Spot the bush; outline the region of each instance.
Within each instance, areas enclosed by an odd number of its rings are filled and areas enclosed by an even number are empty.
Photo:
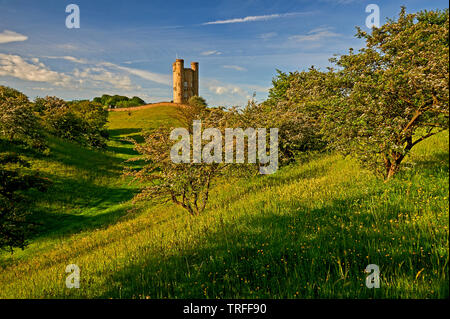
[[[106,148],[106,141],[108,134],[105,126],[107,122],[107,112],[100,104],[92,102],[86,101],[65,102],[65,101],[56,97],[47,97],[43,98],[37,98],[35,102],[35,109],[40,112],[45,126],[51,134],[69,140],[75,141],[81,144],[102,148]]]
[[[29,163],[20,158],[18,155],[9,153],[0,153],[0,249],[6,249],[11,251],[15,248],[24,248],[27,243],[27,238],[33,224],[27,220],[29,203],[26,198],[21,192],[34,187],[40,191],[45,191],[50,184],[48,180],[41,178],[35,174],[27,174],[22,171],[22,168],[29,167]]]
[[[0,85],[0,138],[5,138],[9,141],[18,140],[24,141],[28,144],[35,148],[41,149],[45,149],[45,142],[42,130],[42,126],[39,118],[35,113],[32,104],[24,94],[14,89]]]

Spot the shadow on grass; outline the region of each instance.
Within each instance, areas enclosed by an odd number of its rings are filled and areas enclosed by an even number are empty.
[[[366,256],[373,256],[373,251],[388,244],[389,240],[386,236],[374,234],[363,237],[358,226],[347,230],[341,228],[342,219],[337,221],[332,216],[342,217],[349,212],[345,209],[364,197],[358,197],[342,201],[333,201],[332,205],[317,209],[311,209],[299,206],[292,210],[290,215],[278,215],[267,212],[235,220],[231,223],[225,223],[217,227],[218,231],[210,231],[207,225],[193,235],[198,237],[197,245],[186,248],[174,242],[175,248],[168,252],[163,245],[144,258],[142,262],[131,264],[122,271],[114,273],[107,282],[111,283],[110,291],[98,297],[105,298],[135,298],[139,295],[156,298],[250,298],[337,297],[347,294],[354,297],[368,298],[373,296],[373,292],[360,288],[366,275],[362,272],[368,263]],[[355,220],[370,228],[374,217],[363,213]],[[389,258],[381,258],[376,261],[386,265]],[[344,270],[338,266],[338,260],[342,261]]]
[[[358,195],[358,191],[344,199],[329,199],[329,205],[313,208],[280,199],[276,206],[283,214],[276,214],[264,205],[256,206],[259,212],[225,222],[216,219],[217,225],[205,225],[197,227],[193,218],[187,226],[192,232],[192,244],[186,245],[174,240],[169,251],[161,240],[161,246],[143,249],[140,262],[130,262],[126,268],[111,275],[107,281],[111,286],[100,298],[199,298],[425,298],[448,297],[448,277],[441,275],[449,272],[444,257],[439,255],[440,246],[447,241],[444,233],[435,233],[404,222],[402,218],[413,212],[418,208],[405,208],[392,192],[394,204],[383,200],[384,184],[369,194]],[[390,283],[385,289],[367,289],[364,284],[366,276],[364,269],[370,262],[381,266],[383,284]],[[285,183],[300,178],[311,178],[327,173],[325,168],[320,167],[298,173],[295,177],[281,178]],[[422,268],[429,282],[412,282]],[[401,278],[411,285],[398,288]]]
[[[401,170],[398,175],[399,178],[406,180],[410,178],[412,174],[416,174],[417,171],[421,172],[423,176],[431,176],[437,178],[444,176],[448,176],[449,168],[449,152],[435,152],[432,157],[426,157],[426,159],[422,159],[420,158],[411,162],[406,162],[402,164],[403,166]]]
[[[49,176],[53,183],[47,192],[43,193],[33,190],[27,192],[28,196],[33,203],[29,220],[37,224],[34,231],[31,239],[52,237],[53,236],[66,236],[83,230],[87,230],[107,226],[115,223],[122,219],[127,213],[127,208],[121,204],[131,200],[136,193],[136,189],[131,188],[98,185],[83,179],[64,178],[59,176]],[[72,213],[65,213],[68,211]]]
[[[332,169],[332,165],[327,164],[302,170],[298,170],[293,174],[279,174],[279,173],[272,175],[259,175],[254,178],[252,183],[249,185],[247,180],[241,180],[238,182],[242,191],[231,196],[229,192],[225,192],[225,197],[215,197],[214,190],[212,193],[212,198],[211,203],[215,203],[210,207],[219,208],[227,206],[237,200],[238,200],[245,194],[255,193],[266,187],[283,185],[284,184],[288,184],[300,180],[308,180],[320,177],[325,175]],[[287,166],[283,169],[289,169]]]
[[[140,128],[123,128],[119,129],[110,129],[108,130],[110,137],[115,138],[122,137],[125,135],[132,135],[136,133],[139,133],[143,130]]]

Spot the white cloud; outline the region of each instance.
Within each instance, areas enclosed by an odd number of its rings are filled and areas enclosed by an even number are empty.
[[[222,95],[227,94],[231,95],[248,96],[248,92],[247,92],[240,87],[235,85],[230,84],[222,83],[216,80],[210,80],[206,82],[206,86],[209,91],[214,93],[218,95]]]
[[[133,68],[125,67],[115,64],[108,62],[92,63],[84,59],[77,58],[72,56],[46,56],[46,58],[55,59],[62,59],[76,63],[83,64],[91,64],[98,67],[99,66],[104,67],[111,68],[134,75],[147,80],[166,85],[170,85],[170,76],[166,74],[160,74],[143,70]],[[108,73],[104,73],[106,82],[110,81],[112,73],[110,72]],[[114,80],[114,83],[121,83],[119,81]],[[98,76],[94,74],[96,79],[99,80]],[[91,71],[95,69],[92,67]]]
[[[251,22],[260,21],[264,21],[281,18],[293,16],[303,14],[308,14],[309,12],[302,13],[298,12],[291,12],[293,13],[275,14],[256,16],[249,16],[242,18],[237,18],[222,20],[212,21],[201,24],[204,25],[210,25],[221,24],[240,23]]]
[[[278,33],[274,32],[270,32],[268,33],[261,34],[257,37],[264,40],[266,40],[272,38],[278,35]]]
[[[232,69],[236,70],[237,71],[246,71],[246,69],[242,67],[235,65],[224,65],[223,68]]]
[[[51,70],[36,58],[31,59],[31,64],[18,55],[9,55],[0,53],[0,76],[11,76],[23,80],[39,82],[45,82],[60,86],[67,85],[70,81],[70,77],[63,73],[56,72]]]
[[[4,31],[0,33],[0,44],[4,43],[17,42],[25,41],[29,38],[27,36],[17,33],[13,31],[8,30],[4,30]]]
[[[298,42],[314,41],[318,41],[324,39],[324,38],[337,37],[342,36],[339,34],[331,31],[331,28],[327,27],[319,27],[321,28],[317,28],[310,30],[307,34],[301,35],[296,35],[289,37],[289,39]]]
[[[75,69],[73,74],[76,79],[82,84],[87,80],[89,86],[105,86],[105,83],[111,84],[114,88],[126,90],[130,90],[138,87],[135,85],[133,86],[131,81],[129,77],[111,72],[103,68],[99,67],[94,67],[92,68],[86,68],[82,70]]]
[[[126,67],[107,62],[100,63],[100,66],[101,65],[113,68],[127,72],[130,74],[137,76],[146,80],[152,81],[161,84],[167,85],[171,85],[171,78],[169,75],[165,74],[161,74],[143,70]]]
[[[88,61],[84,59],[80,59],[72,56],[44,56],[44,58],[53,59],[61,59],[76,63],[83,64],[87,64],[88,62]]]
[[[211,51],[207,51],[201,52],[201,55],[207,56],[214,55],[221,55],[222,53],[222,52],[215,50],[209,50]]]

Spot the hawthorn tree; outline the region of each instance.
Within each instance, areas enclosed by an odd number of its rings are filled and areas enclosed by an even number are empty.
[[[339,68],[337,73],[329,72],[325,85],[333,88],[326,102],[327,107],[323,132],[336,148],[346,153],[355,154],[363,164],[377,170],[387,181],[398,171],[404,158],[416,144],[449,127],[449,11],[424,11],[409,15],[403,7],[397,20],[389,20],[379,28],[374,28],[370,34],[358,29],[357,36],[366,40],[366,47],[355,53],[351,49],[349,54],[332,59]]]
[[[269,91],[269,99],[261,103],[256,103],[254,99],[250,100],[243,109],[236,108],[232,109],[238,126],[243,128],[252,127],[279,128],[279,145],[280,163],[285,164],[294,161],[299,153],[313,151],[320,151],[325,149],[326,144],[320,132],[321,128],[321,117],[323,113],[324,98],[330,88],[325,85],[327,74],[312,67],[308,70],[300,72],[296,71],[288,74],[277,69],[278,75],[272,80],[273,86]]]
[[[128,161],[135,162],[145,161],[143,167],[139,169],[128,168],[124,175],[132,177],[145,185],[139,194],[135,196],[135,200],[139,201],[151,199],[161,199],[170,201],[188,211],[190,215],[197,216],[205,210],[209,197],[210,189],[219,176],[240,176],[251,171],[247,164],[232,165],[225,163],[192,163],[173,163],[170,153],[172,147],[176,141],[170,139],[172,128],[161,126],[147,133],[144,143],[140,144],[133,140],[135,148],[141,155]],[[208,109],[205,105],[193,104],[180,107],[179,117],[180,125],[188,131],[191,137],[193,130],[193,120],[202,120],[202,132],[209,127],[218,128],[223,134],[224,128],[228,126],[226,113],[223,109],[217,108]],[[208,141],[202,140],[202,149]],[[192,160],[192,147],[189,156]],[[224,144],[222,140],[222,151]]]
[[[19,140],[24,141],[34,147],[42,150],[46,146],[42,132],[42,127],[40,119],[34,112],[32,104],[24,94],[14,89],[0,85],[0,138],[4,138],[11,142],[15,140]]]

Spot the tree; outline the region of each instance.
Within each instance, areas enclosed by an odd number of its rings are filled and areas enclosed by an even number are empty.
[[[32,105],[26,96],[22,93],[14,89],[0,85],[0,137],[3,137],[10,141],[17,139],[22,140],[39,149],[45,148],[45,144],[40,120],[34,111]]]
[[[191,96],[188,101],[188,105],[192,106],[193,107],[206,108],[207,106],[206,100],[203,97],[199,96]]]
[[[285,164],[294,161],[299,153],[313,151],[320,151],[325,149],[326,144],[320,132],[324,97],[327,93],[327,89],[324,85],[327,74],[312,67],[309,70],[300,72],[296,71],[288,74],[277,70],[278,76],[272,80],[273,86],[269,91],[269,99],[259,104],[252,99],[242,111],[236,110],[236,115],[243,127],[275,127],[279,129],[279,140],[280,162]]]
[[[366,40],[366,47],[355,53],[351,50],[347,55],[332,59],[339,68],[336,74],[329,72],[326,85],[333,89],[326,103],[327,107],[323,132],[336,148],[347,154],[355,154],[365,166],[373,168],[388,180],[398,171],[403,160],[415,145],[435,134],[449,128],[449,45],[449,11],[424,11],[409,15],[403,7],[397,20],[390,20],[378,29],[374,28],[370,34],[358,29],[357,36]]]
[[[177,114],[177,118],[184,127],[188,128],[190,133],[192,133],[192,126],[193,120],[198,120],[208,115],[210,111],[207,107],[206,100],[202,97],[196,96],[192,96],[188,101],[187,105],[184,105],[178,108],[176,112]]]
[[[290,161],[294,159],[295,155],[300,152],[317,151],[321,151],[325,149],[326,144],[321,133],[321,118],[323,113],[325,100],[330,93],[330,88],[326,86],[327,73],[318,70],[313,66],[306,71],[298,72],[291,72],[289,76],[283,75],[279,81],[288,81],[289,85],[283,84],[281,88],[286,88],[282,95],[277,96],[277,103],[273,108],[277,114],[273,116],[277,119],[280,132],[280,150],[286,160]],[[282,89],[276,90],[280,93]]]
[[[109,136],[109,134],[106,128],[106,125],[108,121],[108,112],[104,109],[103,109],[102,105],[94,102],[86,101],[70,104],[69,106],[76,116],[81,119],[84,124],[83,139],[84,143],[91,146],[101,148],[106,148],[106,141]]]
[[[160,127],[148,133],[143,144],[139,144],[132,140],[136,150],[143,155],[132,159],[129,161],[144,161],[145,165],[139,170],[128,169],[125,175],[130,176],[146,185],[135,198],[135,200],[144,200],[157,198],[170,201],[188,211],[190,215],[197,216],[205,210],[209,197],[209,191],[219,176],[241,176],[251,172],[250,165],[243,164],[233,165],[225,163],[174,163],[170,155],[171,147],[177,142],[170,139],[172,128]],[[202,120],[202,130],[211,127],[219,128],[223,132],[225,127],[227,127],[225,111],[219,108],[211,109],[187,105],[183,108],[181,114],[185,117],[179,120],[191,135],[193,131],[193,123],[186,120]]]
[[[91,101],[93,102],[105,106],[124,107],[122,108],[129,107],[133,107],[143,105],[145,104],[145,101],[140,98],[136,96],[135,96],[131,99],[125,96],[116,95],[112,96],[106,94],[101,97],[96,97]]]
[[[41,191],[45,191],[51,183],[46,179],[42,178],[35,174],[28,174],[23,172],[23,168],[30,167],[29,163],[25,161],[17,155],[13,153],[0,153],[0,249],[6,249],[11,251],[15,248],[24,248],[27,243],[27,238],[30,228],[33,224],[26,219],[29,214],[27,198],[21,193],[31,188],[35,188]]]
[[[289,74],[281,71],[282,70],[276,69],[277,74],[272,80],[272,88],[269,89],[268,99],[263,103],[275,106],[279,102],[287,98],[287,92],[291,85],[291,84],[298,74],[298,72],[289,72]]]
[[[102,148],[106,147],[106,140],[108,136],[105,126],[107,122],[107,111],[98,103],[87,101],[82,101],[66,102],[58,97],[36,98],[34,108],[38,111],[42,118],[45,126],[50,133],[56,136],[69,140],[75,141],[81,144]]]

